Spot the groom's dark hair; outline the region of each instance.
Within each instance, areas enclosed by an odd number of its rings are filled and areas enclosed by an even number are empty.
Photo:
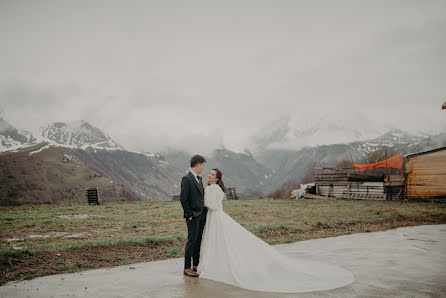
[[[205,163],[206,161],[204,157],[200,155],[195,155],[191,157],[190,163],[191,167],[193,167],[198,163]]]

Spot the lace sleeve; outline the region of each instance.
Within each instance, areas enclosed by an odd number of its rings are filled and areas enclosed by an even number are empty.
[[[220,187],[212,186],[213,187],[208,186],[205,191],[204,204],[208,209],[213,210],[221,210],[222,208],[222,201],[224,194],[221,190]]]

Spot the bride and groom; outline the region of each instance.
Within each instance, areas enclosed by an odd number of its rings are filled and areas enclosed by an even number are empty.
[[[353,282],[354,278],[351,272],[339,266],[305,258],[299,259],[287,257],[243,227],[222,210],[222,201],[225,197],[225,188],[222,178],[222,172],[215,168],[208,172],[208,185],[200,175],[204,169],[206,161],[203,156],[195,155],[190,160],[190,168],[186,175],[182,177],[180,199],[186,221],[188,232],[187,242],[185,246],[184,275],[208,279],[251,290],[272,292],[293,293],[326,290],[344,286]],[[263,220],[259,217],[259,223]]]

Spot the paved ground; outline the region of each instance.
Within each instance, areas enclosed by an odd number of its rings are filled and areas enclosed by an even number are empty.
[[[251,291],[203,279],[188,277],[182,274],[183,258],[152,262],[141,263],[105,269],[42,277],[26,281],[8,283],[0,287],[0,297],[172,297],[446,297],[446,225],[423,225],[425,226],[407,227],[386,231],[356,234],[320,239],[303,241],[291,244],[277,245],[279,250],[291,256],[302,257],[338,264],[354,273],[355,283],[333,290],[298,294],[282,294]]]

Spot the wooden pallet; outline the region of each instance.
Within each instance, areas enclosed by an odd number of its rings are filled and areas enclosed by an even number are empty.
[[[86,189],[86,195],[88,202],[89,206],[91,204],[95,204],[99,205],[99,201],[97,188],[90,188]]]
[[[231,199],[238,200],[239,198],[236,193],[236,192],[235,188],[227,188],[226,191],[226,197],[228,200]]]

